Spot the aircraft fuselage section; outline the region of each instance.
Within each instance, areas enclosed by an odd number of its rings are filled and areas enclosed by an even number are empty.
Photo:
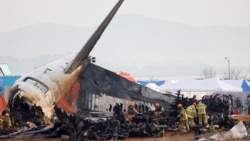
[[[54,104],[58,102],[64,92],[68,89],[70,89],[71,85],[76,81],[79,75],[82,70],[82,67],[80,66],[73,72],[69,74],[65,74],[64,71],[65,68],[72,59],[73,59],[74,55],[71,55],[57,61],[41,67],[28,74],[23,76],[15,82],[14,86],[18,84],[19,92],[17,96],[24,97],[29,104],[41,107],[44,113],[47,117],[51,117],[52,113],[50,108],[53,108]]]

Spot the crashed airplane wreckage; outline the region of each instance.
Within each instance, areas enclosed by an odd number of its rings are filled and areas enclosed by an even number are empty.
[[[40,138],[59,137],[62,135],[67,135],[71,141],[85,138],[94,139],[102,139],[123,138],[137,136],[143,137],[158,136],[163,136],[163,128],[176,128],[177,104],[181,101],[184,106],[190,105],[193,99],[182,98],[180,95],[163,94],[129,81],[115,73],[98,66],[91,63],[92,59],[89,55],[98,40],[124,0],[119,0],[109,14],[91,37],[83,47],[78,54],[71,55],[37,69],[22,77],[16,81],[13,87],[8,94],[8,106],[11,117],[12,127],[7,129],[1,129],[0,134],[0,138]],[[130,100],[135,100],[137,108],[141,114],[137,115],[131,124],[126,123],[122,115]],[[160,103],[165,110],[162,118],[153,118],[152,112],[153,106],[156,102]],[[31,127],[29,123],[32,123],[32,129],[26,127]]]

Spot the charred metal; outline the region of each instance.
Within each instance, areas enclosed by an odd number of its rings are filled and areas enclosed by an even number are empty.
[[[0,138],[53,138],[62,137],[68,140],[80,140],[87,139],[100,140],[123,139],[131,137],[161,137],[167,132],[177,132],[177,127],[179,124],[177,104],[181,103],[184,108],[193,103],[197,99],[195,97],[191,98],[184,97],[179,90],[177,94],[164,94],[130,81],[113,72],[91,63],[95,61],[94,57],[90,58],[89,55],[98,40],[116,12],[124,0],[119,0],[117,3],[77,55],[73,54],[31,72],[17,80],[8,94],[8,109],[10,113],[10,123],[13,125],[0,129]],[[204,97],[203,102],[208,105],[209,125],[217,124],[226,128],[231,128],[234,124],[234,122],[228,115],[233,112],[230,108],[230,104],[216,97]],[[129,102],[129,101],[135,101],[135,106],[139,114],[137,114],[128,122],[124,114]],[[153,107],[156,102],[160,104],[165,110],[156,114]],[[201,134],[200,126],[190,128],[198,134]]]
[[[176,95],[176,101],[170,104],[174,110],[167,109],[158,116],[156,118],[154,111],[148,110],[136,115],[131,122],[126,122],[122,104],[117,103],[110,109],[112,114],[103,112],[96,112],[84,109],[79,110],[76,115],[70,115],[63,111],[59,106],[55,105],[55,111],[56,115],[53,122],[53,125],[46,125],[41,121],[42,114],[38,107],[33,107],[24,102],[21,98],[15,100],[16,102],[12,104],[12,115],[13,128],[5,129],[0,131],[0,138],[50,138],[65,137],[69,140],[85,140],[83,139],[101,140],[124,139],[132,137],[161,137],[168,132],[177,132],[178,123],[176,103],[182,103],[185,105],[189,105],[195,98],[184,98],[179,91]],[[218,108],[208,108],[210,117],[209,124],[218,124],[226,129],[229,129],[235,125],[234,121],[222,112],[217,112]],[[225,109],[228,105],[221,101],[216,101],[210,100],[211,104],[217,104],[223,106],[219,109]],[[198,126],[191,129],[198,134],[202,132]],[[32,121],[36,126],[32,128],[27,123],[27,121]]]

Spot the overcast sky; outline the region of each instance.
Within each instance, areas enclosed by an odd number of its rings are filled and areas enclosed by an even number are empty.
[[[197,27],[221,26],[230,27],[245,27],[250,28],[250,0],[125,0],[116,15],[128,14],[133,15],[138,15],[172,22],[191,25]],[[40,0],[0,0],[0,32],[6,32],[23,27],[43,23],[68,25],[80,27],[92,27],[97,25],[101,22],[111,9],[116,4],[117,0]],[[23,56],[19,56],[20,59]]]
[[[125,0],[117,14],[133,14],[147,16],[160,19],[165,20],[197,26],[226,25],[225,26],[238,26],[250,27],[250,0],[173,0]],[[66,24],[83,27],[89,27],[98,24],[115,4],[118,0],[41,0],[0,0],[0,18],[1,16],[0,29],[1,32],[32,24],[47,23]]]

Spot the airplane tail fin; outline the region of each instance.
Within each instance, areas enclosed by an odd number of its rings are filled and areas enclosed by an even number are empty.
[[[65,73],[70,73],[76,69],[79,66],[83,64],[89,63],[90,60],[88,58],[89,54],[92,50],[106,28],[107,26],[110,22],[117,11],[124,0],[119,0],[112,10],[111,11],[100,25],[94,33],[83,47],[79,53],[78,53],[74,59],[68,66],[65,70]]]

